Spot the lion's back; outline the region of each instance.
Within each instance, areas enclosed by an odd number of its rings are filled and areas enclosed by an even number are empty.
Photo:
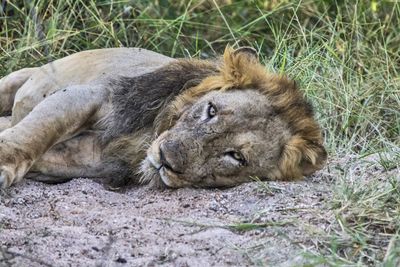
[[[36,105],[56,91],[69,86],[93,84],[95,85],[90,87],[100,90],[111,90],[108,86],[109,81],[118,77],[123,76],[132,77],[139,76],[152,71],[174,60],[168,57],[148,50],[137,48],[111,48],[107,49],[99,49],[80,52],[55,61],[38,68],[18,90],[15,96],[13,112],[13,119],[14,123],[18,122],[32,110]],[[107,85],[106,89],[104,85]]]

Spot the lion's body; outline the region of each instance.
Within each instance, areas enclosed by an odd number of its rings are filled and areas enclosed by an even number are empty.
[[[25,118],[24,124],[33,126],[24,128],[21,135],[28,130],[26,135],[44,138],[39,136],[45,127],[52,128],[54,123],[49,122],[44,125],[36,125],[38,117],[50,117],[55,111],[51,108],[57,107],[63,114],[74,108],[75,100],[85,100],[76,107],[78,112],[70,118],[77,122],[72,131],[68,131],[57,137],[58,141],[41,149],[41,142],[23,143],[17,144],[27,149],[32,150],[34,154],[44,154],[34,161],[32,167],[17,162],[15,163],[29,169],[39,179],[50,181],[64,180],[69,177],[85,176],[89,177],[111,175],[115,170],[114,166],[105,166],[101,160],[102,150],[99,143],[100,130],[97,126],[99,121],[109,112],[111,89],[109,85],[111,79],[120,75],[126,77],[135,77],[155,70],[173,60],[167,57],[147,50],[131,48],[119,48],[117,49],[104,49],[80,52],[37,68],[24,69],[0,80],[0,109],[3,114],[11,113],[10,117],[2,117],[3,123],[3,130],[16,125]],[[33,109],[56,92],[60,94],[67,93],[74,90],[71,105],[66,105],[64,96],[52,99],[52,107],[45,106],[33,116],[27,116]],[[18,141],[13,130],[2,132],[2,138],[14,141]],[[88,118],[87,113],[79,105],[86,106],[85,109],[93,109],[94,114],[89,116],[91,121],[83,123]],[[94,102],[86,101],[85,98],[96,99]],[[79,109],[83,111],[79,118]],[[48,151],[48,146],[55,146]],[[16,180],[22,179],[19,175]],[[65,115],[61,114],[60,120]]]
[[[270,160],[254,161],[252,169],[268,172],[267,179],[290,179],[278,164],[299,165],[303,164],[300,154],[292,162],[282,163],[289,160],[279,157],[294,157],[281,149],[286,143],[295,142],[290,146],[295,146],[304,139],[301,135],[310,134],[310,146],[320,146],[321,140],[319,129],[308,112],[306,103],[297,91],[293,91],[286,105],[294,102],[309,132],[302,133],[292,129],[284,117],[290,117],[290,111],[278,107],[282,98],[276,98],[278,94],[258,93],[251,89],[257,84],[246,84],[247,80],[237,81],[220,81],[225,74],[220,61],[176,60],[144,49],[116,48],[81,52],[37,68],[25,69],[13,73],[0,80],[0,113],[4,115],[0,120],[0,181],[6,186],[23,178],[26,174],[37,179],[55,182],[75,177],[108,177],[115,180],[129,180],[137,174],[140,163],[145,181],[156,183],[160,175],[165,184],[174,187],[196,185],[187,177],[212,177],[212,181],[203,182],[202,186],[223,186],[246,181],[233,176],[252,176],[254,172],[244,171],[230,175],[232,182],[225,175],[236,168],[229,165],[224,150],[217,152],[206,151],[209,144],[227,147],[227,136],[219,137],[212,133],[220,130],[219,136],[229,130],[236,145],[245,151],[246,145],[256,157],[269,151],[265,156]],[[230,124],[243,124],[247,117],[254,118],[255,124],[250,123],[235,135],[231,134],[242,126],[234,126],[235,130],[215,127],[200,134],[204,119],[198,119],[199,125],[193,125],[196,135],[184,128],[192,122],[183,115],[202,101],[212,102],[223,98],[230,99],[224,106],[238,105],[238,115]],[[294,178],[309,173],[321,167],[325,157],[317,162],[317,154],[305,156],[315,167],[301,173],[297,169],[286,172]],[[279,85],[291,86],[284,77],[266,76],[265,81]],[[213,96],[212,92],[236,87],[244,90],[240,93],[223,93]],[[232,59],[248,60],[251,65],[254,61],[246,52],[236,56],[231,52]],[[176,136],[198,144],[197,148],[180,140],[175,140]],[[267,139],[268,146],[256,148],[256,143]],[[241,104],[244,98],[249,98],[249,110]],[[165,136],[177,130],[174,137],[167,140]],[[290,139],[294,135],[303,138],[298,140]],[[214,161],[216,157],[223,158],[224,162]],[[148,150],[146,158],[146,150],[150,142],[154,142]],[[200,153],[208,154],[207,158],[201,158]],[[210,167],[206,169],[206,161],[210,161]],[[165,146],[169,142],[174,150]],[[263,107],[257,110],[252,105]],[[281,112],[283,116],[278,116],[275,112]],[[257,128],[259,124],[264,124],[263,128]],[[209,96],[211,100],[201,100]],[[168,162],[162,158],[168,156]],[[187,165],[188,158],[192,165]],[[177,176],[183,177],[179,182]]]

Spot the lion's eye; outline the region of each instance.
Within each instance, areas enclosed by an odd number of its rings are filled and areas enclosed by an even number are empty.
[[[212,117],[216,116],[217,111],[214,105],[210,102],[209,104],[208,102],[207,113],[208,118],[214,118]]]
[[[230,151],[226,153],[228,155],[237,161],[241,164],[244,165],[246,164],[246,160],[242,153],[241,153],[237,151]]]

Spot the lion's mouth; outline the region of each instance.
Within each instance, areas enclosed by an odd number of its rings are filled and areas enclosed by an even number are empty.
[[[158,161],[154,156],[148,154],[147,158],[151,165],[157,173],[159,177],[161,182],[167,187],[171,187],[172,188],[176,187],[176,186],[173,180],[177,180],[177,175],[178,173],[173,170],[169,164],[163,164]]]
[[[163,153],[162,146],[163,140],[156,140],[150,147],[147,152],[147,158],[146,156],[147,165],[152,169],[153,177],[156,181],[152,181],[158,184],[162,183],[165,187],[174,188],[178,188],[188,186],[191,182],[186,181],[184,173],[174,168],[173,160],[168,155]]]

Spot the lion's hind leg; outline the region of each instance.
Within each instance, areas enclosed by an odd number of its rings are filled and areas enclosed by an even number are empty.
[[[35,163],[30,171],[26,176],[27,178],[47,183],[61,183],[72,179],[81,177],[86,178],[107,178],[110,176],[117,174],[120,166],[115,162],[111,162],[103,159],[102,152],[103,150],[100,144],[98,133],[94,131],[85,131],[79,135],[55,145],[49,150]]]
[[[0,115],[9,115],[12,109],[15,96],[16,93],[21,86],[36,72],[37,68],[25,68],[18,71],[12,73],[0,79]]]
[[[96,132],[86,131],[79,135],[55,145],[49,150],[39,159],[36,162],[32,168],[31,171],[35,173],[39,173],[45,176],[54,177],[58,179],[77,177],[90,177],[94,175],[93,171],[99,166],[101,166],[101,149]]]

